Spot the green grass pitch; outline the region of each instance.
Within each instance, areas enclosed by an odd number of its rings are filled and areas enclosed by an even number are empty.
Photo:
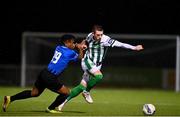
[[[11,103],[7,111],[7,112],[0,111],[0,116],[143,116],[142,109],[143,104],[147,103],[151,103],[155,105],[156,109],[155,117],[156,116],[180,116],[180,93],[177,93],[173,91],[169,91],[144,89],[107,89],[100,89],[96,88],[91,91],[91,93],[95,103],[91,104],[86,103],[82,96],[80,95],[72,100],[64,107],[63,112],[64,113],[58,114],[54,114],[46,113],[45,110],[48,105],[56,98],[57,94],[54,93],[48,90],[45,90],[42,94],[42,95],[36,98],[32,98],[19,101],[14,101],[16,102]],[[3,96],[6,95],[12,95],[20,91],[24,90],[23,88],[13,87],[0,87],[0,103],[4,102],[3,101]],[[31,88],[27,88],[25,89],[29,89]]]

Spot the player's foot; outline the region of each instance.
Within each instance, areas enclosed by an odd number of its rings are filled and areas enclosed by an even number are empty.
[[[63,113],[55,109],[51,110],[47,107],[46,110],[46,112],[56,114]]]
[[[11,101],[10,98],[10,96],[4,96],[4,101],[2,106],[4,107],[2,107],[4,112],[6,112],[7,108]]]
[[[62,112],[63,105],[62,107],[61,105],[55,108],[57,111]]]
[[[82,93],[83,96],[88,103],[92,104],[93,102],[93,100],[89,92],[88,92],[84,90]]]
[[[67,98],[62,104],[55,108],[57,109],[55,110],[62,111],[63,108],[68,101]]]

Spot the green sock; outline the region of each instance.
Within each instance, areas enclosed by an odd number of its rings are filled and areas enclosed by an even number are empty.
[[[86,89],[83,85],[79,84],[79,85],[72,89],[67,99],[68,101],[80,94],[82,91]]]
[[[103,75],[95,75],[93,78],[92,76],[88,82],[86,90],[87,91],[89,92],[100,80],[101,82],[101,80],[103,77]]]

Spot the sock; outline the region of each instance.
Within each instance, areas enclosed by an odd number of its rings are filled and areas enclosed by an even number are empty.
[[[103,75],[95,75],[93,78],[92,76],[88,82],[86,90],[87,91],[89,92],[98,82],[100,82],[103,77]]]
[[[24,91],[23,91],[15,95],[11,96],[10,97],[11,102],[17,100],[24,99],[32,97],[31,94],[31,90],[26,90]]]
[[[56,100],[48,107],[50,110],[54,110],[55,108],[56,107],[57,107],[62,103],[65,101],[68,96],[69,95],[63,94],[59,94],[61,95],[57,96]]]
[[[79,85],[72,89],[67,99],[67,101],[68,101],[80,94],[84,89],[85,91],[85,87],[83,85],[79,84]]]

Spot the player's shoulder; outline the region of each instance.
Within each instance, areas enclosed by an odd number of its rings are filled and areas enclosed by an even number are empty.
[[[61,48],[61,45],[57,45],[55,48],[56,51],[61,50],[62,46]]]
[[[77,53],[75,50],[68,48],[63,51],[64,55],[69,57],[70,58],[76,55]]]
[[[93,33],[92,32],[90,33],[86,36],[86,40],[91,40],[93,37]]]
[[[63,45],[58,45],[57,47],[56,45],[56,50],[68,49],[67,48],[67,47]]]
[[[74,50],[67,47],[63,45],[60,45],[56,47],[56,50],[64,52],[70,52],[68,53],[74,52]]]
[[[88,37],[93,36],[93,33],[91,32],[86,36]]]
[[[104,42],[109,41],[107,40],[112,39],[107,35],[103,34],[101,41]]]

